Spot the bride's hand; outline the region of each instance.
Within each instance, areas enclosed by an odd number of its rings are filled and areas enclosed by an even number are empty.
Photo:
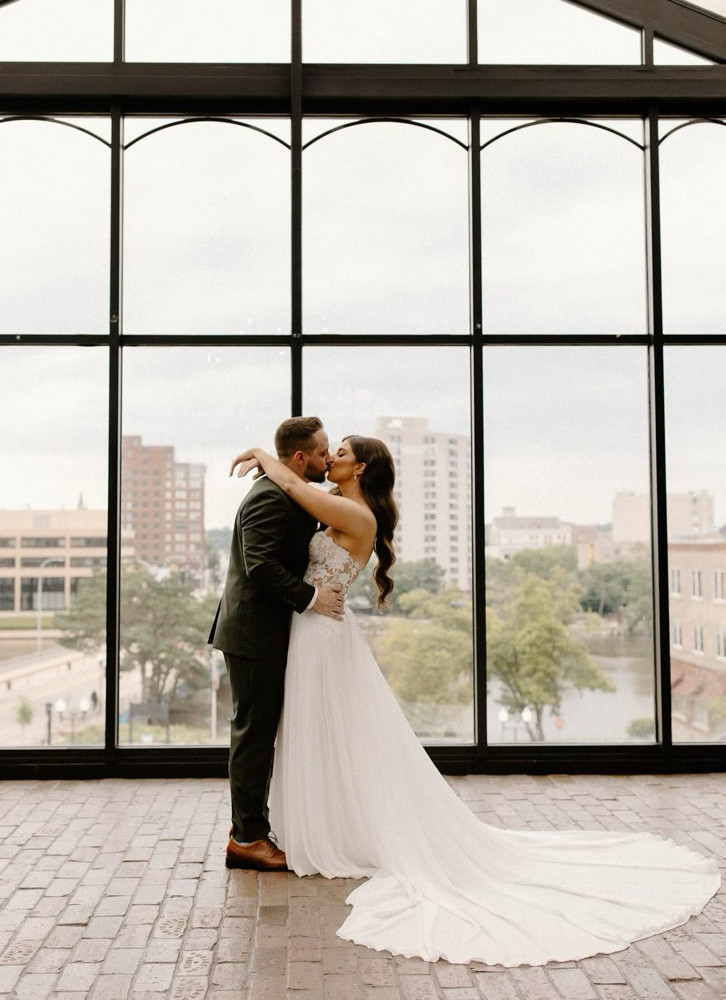
[[[235,473],[235,468],[239,465],[237,473],[237,477],[243,477],[253,470],[257,470],[254,479],[258,478],[263,472],[262,466],[254,454],[254,449],[248,449],[237,456],[232,462],[229,474],[231,476]]]

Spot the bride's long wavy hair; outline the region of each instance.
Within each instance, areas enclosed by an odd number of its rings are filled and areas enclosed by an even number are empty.
[[[395,468],[392,456],[386,444],[377,438],[350,435],[343,439],[348,442],[357,462],[365,463],[366,467],[359,480],[363,496],[374,514],[377,524],[377,531],[374,547],[377,559],[377,565],[373,574],[378,589],[377,604],[378,610],[386,605],[386,600],[395,585],[388,572],[396,560],[392,541],[399,514],[393,495],[395,480]]]

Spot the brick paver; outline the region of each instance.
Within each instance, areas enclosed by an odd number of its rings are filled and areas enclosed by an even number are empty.
[[[343,941],[334,933],[349,911],[344,901],[359,881],[225,870],[224,849],[229,822],[228,783],[219,780],[151,781],[0,783],[0,1000],[377,1000],[726,1000],[726,889],[685,926],[637,943],[617,954],[535,968],[506,969],[475,963],[464,967],[380,953]],[[547,776],[471,776],[447,779],[460,796],[485,823],[517,829],[569,829],[649,830],[667,835],[726,864],[726,776]]]

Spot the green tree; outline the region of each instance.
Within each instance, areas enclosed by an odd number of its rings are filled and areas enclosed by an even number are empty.
[[[514,554],[509,561],[515,567],[527,574],[532,574],[545,578],[550,578],[555,571],[560,570],[568,575],[577,573],[577,553],[574,546],[558,545],[537,549],[524,549]]]
[[[588,610],[594,611],[599,615],[612,614],[626,602],[627,574],[621,561],[611,563],[596,563],[586,569],[582,575],[582,580],[585,591],[583,598],[583,607]]]
[[[442,587],[445,570],[434,560],[430,558],[416,561],[397,562],[392,569],[391,574],[395,582],[394,593],[398,601],[402,595],[414,590],[424,590],[432,594],[438,594]]]
[[[717,725],[726,722],[726,695],[719,695],[709,701],[707,708],[709,713],[709,720],[712,725]]]
[[[653,599],[652,594],[652,574],[650,560],[646,555],[631,562],[626,595],[623,611],[623,619],[627,631],[632,634],[652,634]]]
[[[348,603],[356,610],[365,610],[376,613],[376,596],[377,590],[373,576],[373,568],[370,563],[358,576],[349,589],[347,596]],[[389,604],[391,599],[389,596]]]
[[[23,730],[32,722],[33,716],[33,710],[29,701],[25,698],[23,698],[18,705],[16,713],[16,720]]]
[[[176,573],[157,580],[138,564],[123,566],[121,581],[121,605],[120,670],[139,670],[143,701],[159,705],[163,699],[172,704],[182,688],[187,692],[207,687],[209,683],[209,669],[204,657],[207,634],[218,600],[211,594],[202,599],[193,596],[194,583],[184,583]],[[69,612],[56,616],[55,625],[66,633],[58,640],[67,647],[89,652],[99,649],[105,641],[106,580],[104,574],[99,573],[79,584],[78,596]]]
[[[552,586],[558,613],[564,622],[569,623],[580,614],[582,600],[585,592],[579,580],[575,565],[574,548],[563,546],[555,546],[550,549],[536,550],[523,550],[507,561],[488,559],[485,564],[487,607],[503,614],[527,578],[537,578],[548,581]]]
[[[79,580],[78,589],[68,612],[56,614],[53,623],[54,627],[62,630],[66,633],[58,642],[69,648],[82,651],[86,655],[95,653],[105,644],[106,628],[106,574],[104,570],[94,570],[92,577]]]
[[[628,632],[650,634],[652,630],[652,590],[650,561],[647,551],[643,550],[634,559],[595,564],[582,573],[584,592],[582,603],[583,609],[596,611],[600,616],[622,612],[623,622]]]
[[[389,683],[397,696],[406,701],[436,704],[467,704],[472,698],[472,673],[471,605],[456,588],[445,588],[434,594],[420,587],[400,596],[401,609],[406,616],[393,619],[380,646],[379,661]]]
[[[205,537],[206,564],[209,572],[209,578],[212,588],[216,590],[221,586],[220,565],[220,555],[219,550],[214,544],[208,533]]]
[[[585,611],[582,617],[582,626],[585,632],[592,633],[598,633],[602,631],[603,627],[603,622],[601,617],[598,613],[591,611]]]
[[[394,590],[387,600],[392,613],[402,613],[401,597],[415,590],[424,590],[428,595],[439,593],[445,572],[433,558],[415,561],[397,561],[390,572],[394,582]],[[348,598],[354,607],[357,601],[376,611],[377,588],[373,576],[375,565],[374,560],[359,576],[349,590]]]
[[[614,685],[589,654],[587,647],[569,634],[567,624],[573,614],[572,602],[577,600],[576,591],[562,592],[560,573],[553,573],[553,580],[544,580],[530,574],[515,588],[504,608],[499,613],[491,608],[487,608],[487,658],[490,675],[499,679],[502,686],[499,702],[512,712],[520,713],[528,706],[534,714],[533,722],[527,726],[531,739],[541,742],[544,738],[543,723],[544,711],[548,706],[553,714],[559,712],[563,695],[567,689],[614,691]]]
[[[648,739],[654,737],[655,733],[655,720],[651,717],[638,717],[631,720],[626,727],[626,732],[628,736],[638,739]]]

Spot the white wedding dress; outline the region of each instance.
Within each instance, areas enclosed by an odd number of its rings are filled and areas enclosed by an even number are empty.
[[[353,909],[337,933],[341,938],[395,954],[456,963],[480,962],[510,966],[569,960],[621,950],[631,942],[678,925],[701,910],[721,884],[717,863],[653,834],[581,831],[529,832],[500,830],[482,823],[458,797],[432,763],[404,717],[347,607],[341,622],[310,612],[294,616],[289,648],[283,716],[280,724],[269,803],[271,823],[292,869],[300,876],[316,873],[329,877],[370,878],[347,897]],[[319,531],[310,542],[310,560],[305,579],[317,585],[337,583],[347,590],[361,568],[329,535]]]

